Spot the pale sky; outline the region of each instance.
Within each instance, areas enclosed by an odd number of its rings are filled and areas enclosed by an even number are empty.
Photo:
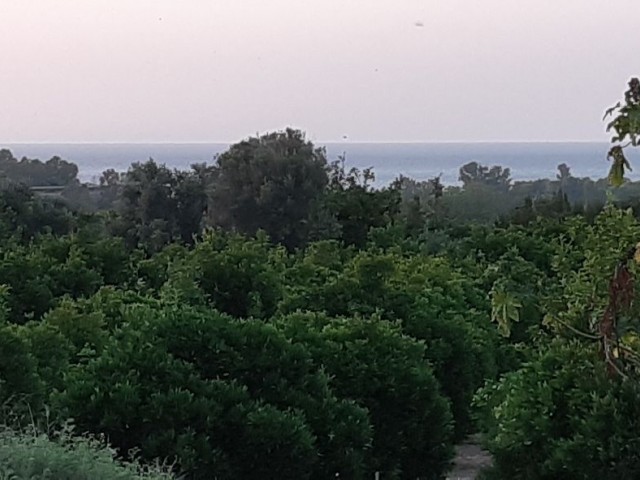
[[[312,140],[387,141],[522,141],[605,140],[602,112],[621,98],[629,77],[640,74],[640,0],[0,0],[0,142],[235,142],[250,135],[292,126],[305,130]]]

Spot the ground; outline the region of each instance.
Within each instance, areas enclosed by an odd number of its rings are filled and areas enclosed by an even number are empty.
[[[479,439],[474,436],[468,438],[465,442],[456,447],[456,455],[454,459],[454,464],[453,468],[447,477],[447,480],[474,480],[482,469],[491,465],[492,460],[490,454],[479,445]]]

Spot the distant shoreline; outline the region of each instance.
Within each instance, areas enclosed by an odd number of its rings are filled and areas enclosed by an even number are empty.
[[[336,145],[340,144],[347,145],[361,145],[365,144],[380,145],[491,145],[499,145],[504,144],[508,145],[571,144],[596,144],[609,145],[609,142],[605,140],[569,140],[565,141],[557,140],[537,140],[525,141],[515,140],[493,141],[403,141],[382,140],[368,141],[331,140],[327,141],[315,140],[309,140],[319,147],[327,144]],[[235,141],[167,141],[131,142],[109,141],[105,142],[83,141],[78,142],[68,141],[55,141],[49,142],[45,141],[23,142],[0,142],[0,148],[7,148],[4,146],[49,145],[165,145],[231,145],[239,141]]]
[[[606,156],[609,146],[608,142],[584,141],[559,142],[555,141],[535,142],[356,142],[347,140],[340,142],[313,142],[316,146],[326,148],[328,161],[335,161],[345,154],[347,168],[372,168],[376,176],[375,186],[387,185],[401,174],[420,181],[439,176],[445,185],[458,185],[458,173],[461,166],[472,161],[488,166],[497,165],[510,169],[513,181],[525,181],[556,178],[558,164],[568,164],[574,177],[604,178],[610,168]],[[0,144],[0,148],[9,148],[16,158],[26,157],[44,160],[57,156],[76,164],[79,169],[79,177],[82,182],[96,183],[101,173],[110,168],[125,172],[133,162],[145,162],[150,158],[169,167],[183,170],[195,163],[213,163],[217,155],[227,150],[230,144],[222,142],[102,143],[60,143],[12,143]],[[629,149],[629,159],[632,164],[640,165],[640,153]],[[629,178],[640,181],[640,168],[630,172]]]

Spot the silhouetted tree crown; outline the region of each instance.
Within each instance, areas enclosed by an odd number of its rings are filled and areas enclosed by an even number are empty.
[[[298,130],[288,129],[282,132],[276,132],[257,137],[253,137],[231,146],[229,150],[218,157],[214,170],[214,177],[211,193],[211,204],[210,213],[213,224],[247,234],[254,234],[259,230],[264,230],[273,240],[291,248],[299,246],[307,236],[307,221],[311,207],[320,197],[328,182],[326,154],[323,149],[317,148]]]

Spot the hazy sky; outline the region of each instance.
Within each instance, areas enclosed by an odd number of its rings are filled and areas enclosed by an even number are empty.
[[[437,141],[604,140],[602,112],[620,98],[630,76],[639,74],[640,0],[0,0],[0,142],[142,142],[237,141],[251,134],[292,126],[305,129],[313,140],[388,141]]]

